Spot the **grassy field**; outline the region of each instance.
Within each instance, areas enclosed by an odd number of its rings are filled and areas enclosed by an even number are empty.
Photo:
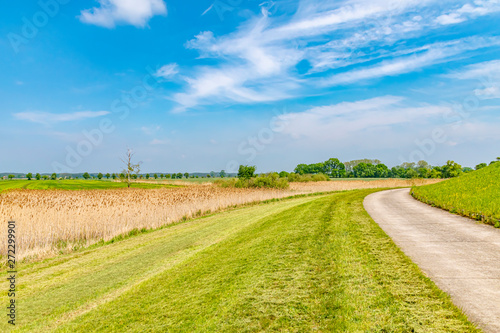
[[[451,302],[394,244],[363,209],[362,199],[374,190],[361,190],[322,196],[295,198],[238,209],[186,222],[110,244],[18,267],[19,275],[17,299],[18,313],[16,331],[50,332],[125,332],[246,332],[269,331],[310,332],[475,332],[475,328]],[[6,320],[1,320],[0,331],[10,331]],[[0,304],[7,304],[7,293],[1,293]],[[2,279],[2,290],[7,290],[6,280]]]
[[[449,211],[453,213],[472,218],[490,224],[500,227],[500,161],[482,169],[437,184],[413,188],[411,193],[417,199],[426,203]]]
[[[39,180],[41,181],[33,180],[2,180],[0,183],[0,192],[3,191],[13,189],[39,189],[43,190],[50,189],[73,190],[105,189],[127,188],[127,184],[122,182],[115,182],[107,180]],[[154,188],[177,187],[181,185],[148,183],[134,183],[130,186],[136,188]]]

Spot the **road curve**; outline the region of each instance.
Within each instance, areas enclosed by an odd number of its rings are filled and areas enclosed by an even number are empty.
[[[500,332],[500,230],[429,206],[412,198],[407,188],[379,192],[366,196],[363,207],[409,258],[418,265],[425,274],[435,282],[437,286],[450,295],[454,303],[465,312],[469,319],[486,332]]]

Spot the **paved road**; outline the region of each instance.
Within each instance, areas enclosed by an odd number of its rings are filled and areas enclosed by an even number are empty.
[[[463,310],[471,321],[475,323],[486,332],[500,332],[500,230],[486,225],[479,224],[472,220],[454,215],[439,209],[431,207],[412,198],[407,188],[374,193],[365,198],[364,207],[371,216],[394,241],[422,270],[440,288],[451,296],[454,303]]]

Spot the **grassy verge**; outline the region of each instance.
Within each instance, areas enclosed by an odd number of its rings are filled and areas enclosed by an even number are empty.
[[[17,331],[59,331],[63,332],[116,331],[180,331],[184,332],[287,331],[301,332],[316,331],[374,331],[387,332],[434,331],[472,332],[474,328],[444,294],[411,263],[365,212],[362,205],[362,199],[374,189],[341,193],[320,197],[305,197],[244,208],[190,221],[165,229],[140,235],[106,246],[19,267],[18,316]],[[8,331],[6,321],[0,321],[0,330]],[[6,305],[6,295],[1,295],[0,302]]]
[[[127,184],[123,182],[115,182],[104,180],[47,180],[43,181],[31,180],[12,180],[8,181],[0,181],[0,192],[7,190],[18,189],[34,189],[41,190],[50,189],[73,190],[109,189],[126,188]],[[132,183],[131,188],[144,188],[149,189],[158,188],[181,187],[181,185],[148,183],[140,183]]]
[[[412,188],[411,195],[417,199],[430,205],[450,211],[452,213],[472,218],[495,226],[500,228],[500,163],[495,163],[485,168],[436,184]]]

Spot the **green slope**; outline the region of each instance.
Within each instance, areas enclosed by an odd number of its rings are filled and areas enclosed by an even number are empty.
[[[362,205],[363,197],[376,190],[363,190],[324,196],[292,199],[239,209],[191,221],[108,245],[19,268],[18,315],[17,331],[57,332],[251,332],[256,331],[331,332],[377,331],[382,332],[446,332],[474,332],[474,328],[444,294],[402,253],[365,212]],[[5,319],[0,324],[0,332],[9,330]],[[0,304],[7,304],[6,294],[1,293]]]
[[[487,167],[458,177],[435,184],[413,188],[411,193],[416,199],[451,212],[476,219],[500,227],[500,161]]]
[[[2,191],[14,189],[43,189],[41,190],[49,189],[76,190],[105,189],[127,188],[127,183],[115,182],[103,180],[50,180],[42,181],[30,180],[32,181],[24,180],[4,180],[0,182],[0,192]],[[175,187],[179,187],[179,185],[165,184],[166,185],[150,183],[133,183],[131,187],[136,188],[154,188]]]

